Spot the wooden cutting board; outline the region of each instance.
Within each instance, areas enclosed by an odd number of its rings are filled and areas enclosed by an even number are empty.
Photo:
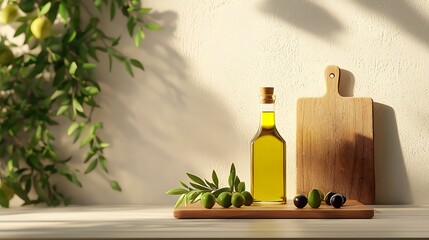
[[[297,157],[296,161],[297,169],[297,193],[307,193],[313,188],[318,188],[324,192],[333,191],[340,192],[352,199],[356,199],[365,204],[374,204],[375,196],[373,130],[373,102],[371,98],[341,97],[338,92],[341,70],[336,66],[328,66],[325,71],[327,90],[325,96],[314,98],[299,98],[297,105]]]
[[[229,208],[223,208],[217,204],[211,209],[205,209],[198,203],[190,205],[186,207],[182,206],[174,210],[174,217],[181,219],[217,219],[240,218],[283,219],[314,219],[333,218],[356,219],[361,219],[372,218],[374,215],[374,210],[371,208],[355,200],[348,200],[342,208],[336,209],[323,203],[320,208],[314,209],[309,207],[308,205],[302,209],[298,209],[290,202],[287,204],[259,204],[255,203],[251,206],[244,206],[240,208],[231,207]]]

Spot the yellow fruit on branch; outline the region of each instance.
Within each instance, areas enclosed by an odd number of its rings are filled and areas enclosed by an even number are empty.
[[[5,184],[1,182],[0,183],[0,189],[3,190],[3,191],[8,198],[8,200],[12,199],[15,194],[15,192],[12,188]]]
[[[8,65],[12,64],[15,58],[13,52],[8,47],[3,45],[4,46],[0,46],[0,65],[4,66],[8,66]]]
[[[51,22],[48,18],[44,17],[37,17],[31,24],[30,29],[32,33],[36,38],[40,39],[44,39],[50,36],[51,34],[52,23]]]
[[[6,24],[10,23],[14,21],[18,15],[18,11],[16,6],[14,4],[10,4],[8,5],[0,11],[0,22]]]

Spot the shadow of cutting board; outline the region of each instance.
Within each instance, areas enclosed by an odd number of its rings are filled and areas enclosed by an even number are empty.
[[[297,171],[297,193],[307,193],[313,188],[317,188],[324,192],[332,191],[344,193],[349,199],[356,199],[365,204],[374,204],[375,200],[373,128],[373,102],[371,98],[341,97],[338,92],[340,77],[340,69],[336,66],[328,66],[325,71],[325,75],[327,90],[325,96],[314,98],[298,98],[297,109],[297,157],[296,161]]]
[[[288,204],[261,204],[255,203],[250,206],[244,206],[240,208],[231,207],[229,208],[223,208],[217,204],[211,209],[205,209],[198,203],[190,205],[186,207],[182,206],[174,210],[173,214],[175,218],[184,219],[227,219],[231,218],[242,219],[321,219],[329,218],[354,219],[366,219],[374,217],[374,209],[363,204],[355,200],[347,200],[346,204],[342,207],[338,209],[328,206],[323,203],[319,208],[314,209],[309,207],[308,205],[302,209],[297,209],[292,202],[288,202]]]

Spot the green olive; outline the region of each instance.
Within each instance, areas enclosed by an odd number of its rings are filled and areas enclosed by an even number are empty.
[[[229,192],[223,192],[218,196],[217,201],[219,205],[225,208],[229,208],[232,204],[231,200],[232,198],[232,194]]]
[[[321,190],[317,190],[319,191],[321,201],[324,201],[324,194]]]
[[[245,206],[249,206],[253,204],[254,200],[254,199],[251,193],[247,191],[242,191],[244,192],[241,192],[242,197],[243,195],[244,200],[244,204]]]
[[[211,193],[204,193],[201,198],[201,204],[204,208],[211,209],[215,204],[216,200],[215,196]]]
[[[311,189],[308,195],[308,206],[309,204],[311,208],[319,208],[321,204],[321,197],[320,193],[318,189]]]
[[[243,196],[241,195],[242,194],[237,192],[232,195],[232,199],[231,201],[232,205],[238,208],[239,208],[244,205],[245,200]]]

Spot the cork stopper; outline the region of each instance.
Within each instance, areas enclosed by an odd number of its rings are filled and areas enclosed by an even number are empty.
[[[270,104],[270,103],[274,103],[275,101],[274,88],[272,87],[261,87],[260,89],[261,99],[261,103]]]

